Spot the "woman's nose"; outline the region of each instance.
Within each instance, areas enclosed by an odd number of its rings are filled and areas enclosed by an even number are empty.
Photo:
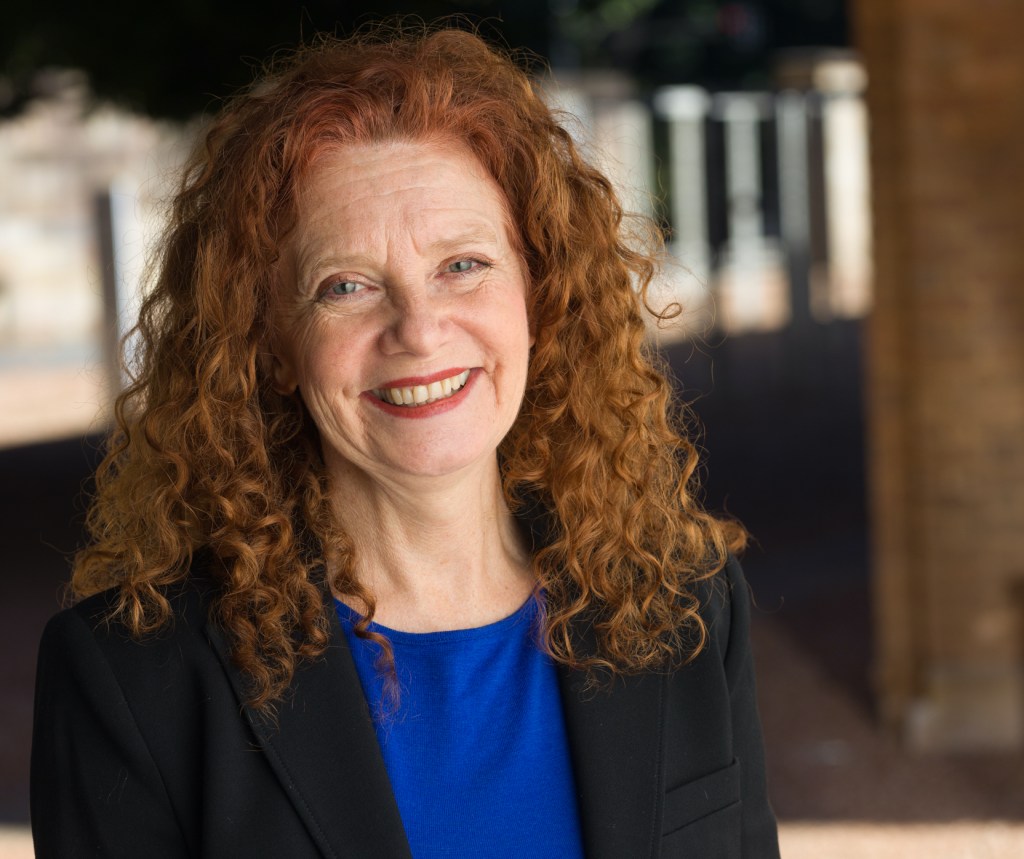
[[[445,341],[447,334],[446,308],[443,296],[424,290],[403,294],[392,302],[390,319],[382,334],[381,342],[382,350],[387,354],[407,353],[423,356],[433,354]]]

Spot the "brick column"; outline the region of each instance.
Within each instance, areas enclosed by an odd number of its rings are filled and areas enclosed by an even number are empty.
[[[868,72],[872,154],[876,295],[867,348],[869,453],[874,554],[877,686],[883,718],[920,749],[1024,746],[1024,286],[1024,3],[1012,0],[853,0],[854,26]]]

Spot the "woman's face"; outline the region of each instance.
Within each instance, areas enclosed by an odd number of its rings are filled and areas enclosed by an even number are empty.
[[[395,143],[342,147],[319,156],[300,192],[297,225],[283,249],[279,275],[278,333],[273,347],[275,388],[286,393],[298,389],[319,431],[326,463],[332,471],[356,469],[380,483],[411,476],[441,476],[494,465],[496,448],[516,418],[524,392],[531,338],[527,319],[525,268],[511,241],[502,193],[470,151],[455,143]]]

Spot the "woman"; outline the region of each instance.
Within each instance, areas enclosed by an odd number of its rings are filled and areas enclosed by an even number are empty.
[[[619,204],[604,177],[585,162],[519,68],[473,35],[453,30],[413,33],[379,30],[354,40],[320,42],[225,106],[188,166],[168,228],[155,287],[142,310],[135,381],[118,402],[119,431],[99,475],[90,521],[94,541],[77,558],[73,584],[78,603],[50,622],[40,652],[33,755],[32,826],[39,856],[290,856],[768,857],[777,855],[774,819],[767,801],[741,572],[728,553],[742,544],[742,530],[703,511],[694,498],[695,449],[672,426],[669,386],[645,352],[641,303],[654,258],[626,240]]]

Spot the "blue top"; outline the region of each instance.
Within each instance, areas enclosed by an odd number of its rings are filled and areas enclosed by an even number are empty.
[[[434,633],[407,633],[371,623],[370,628],[391,640],[400,687],[398,707],[388,710],[383,678],[373,666],[381,648],[352,633],[359,615],[339,600],[337,608],[371,712],[408,841],[415,859],[442,857],[532,857],[536,859],[580,859],[584,856],[572,772],[555,667],[551,659],[538,648],[535,635],[540,609],[533,597],[513,615],[483,627]]]

